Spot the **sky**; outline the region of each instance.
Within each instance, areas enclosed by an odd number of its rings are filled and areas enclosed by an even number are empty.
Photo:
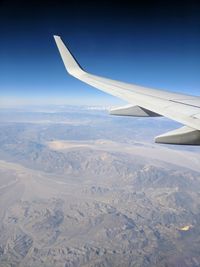
[[[0,45],[0,106],[40,104],[80,104],[109,105],[122,103],[121,101],[80,82],[66,73],[53,38],[54,34],[61,36],[83,68],[95,74],[127,82],[160,89],[185,93],[195,95],[200,95],[200,4],[196,1],[191,0],[175,1],[168,0],[152,1],[134,1],[130,4],[125,1],[81,1],[77,0],[65,1],[48,1],[0,0],[0,26],[1,30]]]

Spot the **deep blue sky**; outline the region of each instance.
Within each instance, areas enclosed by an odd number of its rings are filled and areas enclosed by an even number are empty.
[[[128,4],[124,1],[94,1],[88,2],[84,1],[18,1],[0,0],[0,22],[1,30],[0,53],[0,105],[15,102],[22,103],[51,103],[93,104],[115,103],[115,98],[110,97],[88,86],[69,76],[65,71],[53,39],[53,34],[59,34],[67,44],[82,66],[94,73],[116,79],[147,86],[192,94],[200,95],[200,4],[196,1],[163,1],[132,1],[132,4]]]

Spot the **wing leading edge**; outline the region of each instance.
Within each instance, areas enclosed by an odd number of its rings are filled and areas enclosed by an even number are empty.
[[[100,90],[124,100],[131,104],[127,110],[127,106],[118,110],[116,115],[131,116],[142,116],[141,113],[145,116],[163,116],[179,122],[187,126],[182,128],[157,137],[156,137],[155,141],[161,143],[177,144],[200,145],[200,97],[196,97],[188,95],[169,92],[161,90],[153,89],[131,84],[125,83],[91,74],[82,69],[76,60],[72,55],[59,36],[54,36],[55,41],[66,69],[69,74],[86,83]],[[114,114],[112,110],[110,114]],[[131,111],[131,113],[126,113]]]

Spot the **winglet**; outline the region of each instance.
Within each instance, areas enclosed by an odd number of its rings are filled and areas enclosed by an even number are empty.
[[[68,73],[72,75],[72,76],[79,77],[83,74],[85,73],[79,64],[76,60],[72,55],[69,50],[65,45],[62,40],[60,36],[54,35],[54,38],[59,51],[64,64],[66,69],[68,72]]]

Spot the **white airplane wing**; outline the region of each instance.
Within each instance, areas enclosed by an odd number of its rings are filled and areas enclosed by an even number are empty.
[[[54,36],[57,46],[65,66],[69,74],[86,83],[107,93],[120,98],[130,103],[130,105],[123,107],[113,109],[109,112],[113,115],[132,116],[148,117],[159,116],[164,116],[183,124],[184,126],[178,129],[156,137],[155,140],[158,143],[176,144],[195,145],[200,145],[200,97],[198,97],[166,91],[148,88],[132,84],[125,83],[94,75],[84,71],[64,44],[59,36]]]

